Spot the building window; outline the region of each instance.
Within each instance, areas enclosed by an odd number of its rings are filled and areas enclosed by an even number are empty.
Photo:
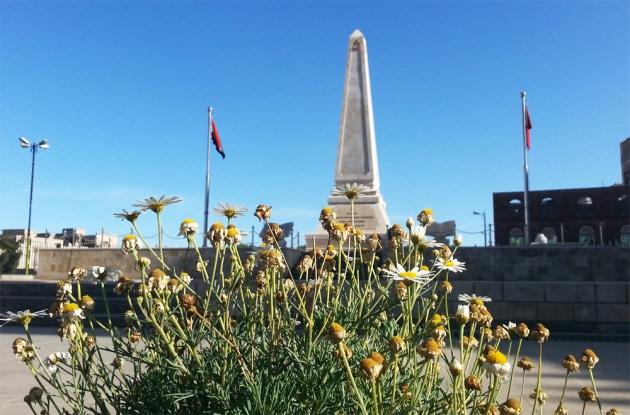
[[[630,197],[628,194],[624,194],[617,197],[615,205],[616,205],[616,209],[621,216],[625,217],[630,216]]]
[[[541,212],[542,216],[547,218],[552,217],[554,216],[555,212],[555,206],[553,198],[549,197],[545,197],[541,199]]]
[[[595,245],[595,233],[592,227],[588,226],[584,226],[579,229],[579,235],[578,239],[579,243],[586,245]]]
[[[591,197],[589,196],[582,196],[577,200],[578,210],[578,214],[581,216],[591,216],[593,212],[593,201]]]
[[[524,244],[524,239],[523,230],[519,228],[512,228],[509,233],[509,245],[514,246],[520,246]]]
[[[551,227],[546,227],[542,229],[542,232],[547,239],[547,243],[549,244],[553,244],[557,243],[557,235],[555,229]]]
[[[518,217],[516,218],[523,216],[522,202],[518,199],[512,199],[509,203],[509,205],[512,217]]]
[[[626,247],[630,247],[630,225],[623,225],[620,230],[620,240],[621,246]]]

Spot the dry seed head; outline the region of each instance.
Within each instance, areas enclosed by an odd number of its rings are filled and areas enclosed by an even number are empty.
[[[472,375],[466,378],[464,382],[465,387],[468,391],[469,390],[481,391],[482,387],[481,385],[482,383],[480,378],[476,376]]]
[[[382,370],[382,365],[370,357],[366,357],[360,361],[360,365],[362,374],[365,378],[369,380],[373,380],[378,378]]]
[[[530,336],[539,343],[543,343],[549,338],[550,332],[543,324],[539,323],[530,331]]]
[[[254,216],[258,218],[260,222],[260,220],[266,220],[270,218],[271,216],[271,211],[272,207],[264,204],[259,204],[254,212]]]
[[[562,402],[560,402],[560,403],[554,412],[554,414],[552,415],[568,415],[569,413],[568,411]]]
[[[389,344],[390,350],[393,354],[397,354],[405,351],[406,349],[406,344],[404,340],[401,336],[394,336],[389,340]]]
[[[595,365],[599,362],[599,358],[598,357],[593,350],[589,349],[586,349],[582,354],[580,358],[580,364],[584,365],[585,366],[589,369],[593,369]]]
[[[31,403],[32,402],[40,402],[42,398],[43,394],[43,390],[39,387],[34,387],[29,390],[29,392],[27,396]]]
[[[521,338],[525,338],[529,337],[530,331],[530,330],[527,325],[523,322],[520,322],[514,329],[514,333]]]
[[[520,414],[522,409],[520,401],[516,399],[510,398],[498,407],[500,415],[516,415]]]
[[[328,332],[328,336],[331,342],[336,343],[334,344],[341,342],[347,335],[346,331],[341,324],[335,322],[330,325]]]
[[[606,415],[621,415],[620,411],[619,410],[615,408],[611,408],[610,410],[606,412]]]
[[[343,342],[339,343],[339,345],[342,350],[343,348],[343,352],[345,356],[348,360],[352,358],[353,354],[352,350],[344,343]],[[336,349],[334,353],[337,358],[342,359],[343,359],[342,355],[341,354],[342,352],[338,349]]]
[[[594,402],[597,400],[596,395],[594,391],[588,387],[582,387],[578,392],[579,399],[585,402]]]
[[[135,344],[136,343],[141,339],[141,333],[137,331],[131,331],[129,335],[129,340],[130,342]]]
[[[455,377],[456,377],[462,373],[463,373],[464,368],[462,364],[457,360],[453,360],[449,365],[449,370],[451,374]]]
[[[524,356],[517,362],[517,366],[525,371],[529,371],[534,367],[533,363],[528,357]]]
[[[448,281],[441,281],[439,289],[441,294],[444,295],[450,294],[453,290],[453,288],[452,284]]]
[[[494,337],[501,340],[509,340],[510,336],[509,332],[506,328],[501,325],[497,325],[494,330]]]
[[[577,372],[579,369],[580,364],[579,363],[575,357],[571,354],[565,356],[562,362],[562,366],[567,369],[568,372]]]
[[[85,310],[89,311],[93,311],[95,306],[95,301],[88,295],[83,295],[80,300],[80,307]]]
[[[440,354],[442,349],[439,343],[433,338],[430,338],[425,340],[418,346],[417,351],[420,355],[427,359],[437,359]]]

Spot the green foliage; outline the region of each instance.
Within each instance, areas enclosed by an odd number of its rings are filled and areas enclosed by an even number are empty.
[[[0,238],[0,274],[8,274],[15,273],[18,263],[20,255],[19,250],[19,243],[6,239]]]

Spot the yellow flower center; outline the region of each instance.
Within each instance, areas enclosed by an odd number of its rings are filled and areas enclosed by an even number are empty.
[[[471,300],[471,304],[473,304],[479,306],[480,306],[484,305],[484,301],[479,298],[474,298],[476,299]]]
[[[489,363],[494,364],[498,364],[502,365],[506,363],[507,363],[507,357],[502,353],[499,351],[495,350],[490,352],[486,355],[486,359]]]
[[[187,218],[182,221],[182,224],[190,224],[195,222],[194,220],[190,218]]]
[[[406,279],[412,279],[416,277],[416,273],[411,271],[406,271],[399,273],[399,276]]]
[[[425,265],[422,265],[421,268],[422,271],[429,271],[429,267]]]
[[[455,265],[455,264],[452,260],[448,260],[445,262],[445,266],[447,267],[451,267]]]
[[[63,306],[63,313],[71,313],[76,311],[80,309],[79,305],[75,303],[69,303]]]
[[[127,235],[123,238],[123,241],[127,242],[129,241],[133,241],[137,239],[135,235],[131,234]]]
[[[433,215],[433,212],[431,208],[426,208],[421,211],[421,214],[429,215]]]

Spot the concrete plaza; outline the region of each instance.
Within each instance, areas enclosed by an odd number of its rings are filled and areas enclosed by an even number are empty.
[[[557,404],[562,388],[565,371],[560,364],[563,357],[569,353],[579,356],[585,348],[592,348],[601,358],[594,371],[604,411],[615,407],[625,414],[630,414],[630,343],[624,342],[552,341],[544,344],[543,375],[543,389],[551,396],[544,408],[544,413],[551,414]],[[0,330],[0,406],[0,415],[21,415],[32,414],[23,401],[23,397],[36,383],[23,363],[15,359],[11,349],[12,340],[16,337],[24,334],[20,327],[6,326]],[[42,355],[66,349],[68,345],[61,342],[55,333],[55,329],[50,327],[37,327],[32,329],[34,340]],[[567,402],[570,414],[581,413],[581,403],[578,399],[577,392],[582,386],[590,386],[590,381],[586,372],[582,371],[570,376],[568,381]],[[537,344],[533,342],[525,342],[521,354],[530,357],[533,361],[537,361]],[[535,385],[535,369],[526,376],[525,393],[531,393]],[[521,388],[520,369],[515,376],[512,396],[518,396]],[[524,404],[524,414],[531,412],[531,400],[526,398]],[[591,414],[597,413],[596,404],[589,404],[586,413]]]

